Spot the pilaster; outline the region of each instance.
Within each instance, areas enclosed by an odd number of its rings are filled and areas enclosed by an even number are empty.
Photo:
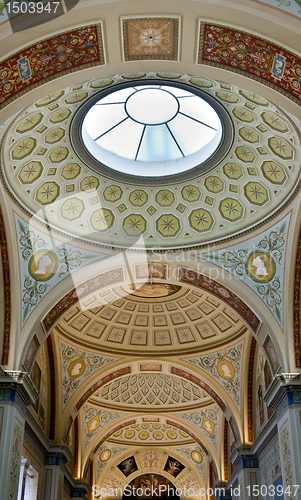
[[[42,480],[41,497],[42,500],[62,500],[64,479],[65,464],[73,458],[69,448],[65,445],[53,445],[49,451],[45,454],[44,461],[43,476]]]
[[[19,478],[21,461],[23,442],[24,428],[26,416],[26,410],[28,405],[34,404],[38,396],[38,392],[27,373],[16,371],[3,371],[1,368],[0,377],[0,454],[3,458],[0,473],[0,488],[2,500],[17,500],[19,483]]]
[[[288,500],[301,500],[301,493],[300,489],[301,481],[301,471],[300,467],[301,459],[301,374],[289,373],[276,376],[273,382],[269,388],[264,398],[268,405],[276,408],[277,418],[277,424],[279,437],[281,464],[283,479],[283,486],[286,493],[284,497]]]
[[[21,458],[21,462],[19,479],[18,494],[18,500],[24,500],[25,489],[27,472],[30,465],[30,462],[25,458]]]
[[[237,467],[228,484],[229,492],[233,500],[243,498],[253,500],[259,498],[254,493],[253,486],[260,485],[259,466],[258,458],[250,448],[239,448],[241,449],[236,449],[231,453],[230,458],[231,462]]]

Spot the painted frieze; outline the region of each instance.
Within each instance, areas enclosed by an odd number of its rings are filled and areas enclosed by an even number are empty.
[[[21,52],[16,53],[3,61],[0,66],[1,81],[0,98],[0,109],[16,99],[20,94],[28,91],[41,84],[70,72],[77,70],[81,70],[85,68],[104,64],[103,44],[102,39],[101,24],[95,24],[85,27],[83,27],[60,33],[23,48]],[[50,104],[55,101],[61,96],[59,91],[56,96],[45,98],[45,104]],[[7,19],[7,15],[5,7],[6,3],[0,4],[0,15]]]
[[[228,26],[201,22],[198,64],[207,64],[243,74],[269,86],[271,86],[300,104],[301,94],[300,78],[301,70],[301,61],[299,56],[270,41],[264,39],[258,36]],[[256,95],[251,92],[247,92],[250,102],[257,104],[263,104],[262,100],[254,100]],[[293,0],[289,2],[284,0],[270,0],[280,2],[289,4],[299,2],[299,0]]]

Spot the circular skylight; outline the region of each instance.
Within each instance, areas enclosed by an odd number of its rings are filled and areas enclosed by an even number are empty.
[[[136,176],[152,178],[177,174],[188,171],[206,162],[219,148],[223,135],[223,126],[218,113],[207,101],[198,95],[180,87],[156,84],[129,86],[114,91],[95,101],[93,105],[89,107],[82,121],[81,130],[82,141],[87,152],[102,165],[122,173]]]

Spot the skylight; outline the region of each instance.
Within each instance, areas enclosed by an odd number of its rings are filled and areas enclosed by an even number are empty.
[[[213,107],[205,100],[199,96],[182,88],[157,84],[128,87],[114,91],[95,102],[88,110],[82,122],[82,140],[87,151],[99,162],[119,172],[138,176],[155,177],[175,174],[186,171],[201,164],[211,157],[219,146],[222,139],[222,123],[219,116]]]

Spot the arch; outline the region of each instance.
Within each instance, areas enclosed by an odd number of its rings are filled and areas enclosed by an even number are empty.
[[[87,296],[100,289],[124,281],[125,277],[123,268],[117,266],[115,269],[104,272],[77,285],[77,287],[73,288],[58,301],[47,313],[42,322],[43,327],[46,334],[50,332],[66,309],[73,305]],[[258,317],[243,300],[238,297],[231,289],[223,286],[218,282],[209,277],[190,268],[179,267],[179,275],[178,282],[203,289],[211,293],[231,306],[246,322],[255,334],[257,334],[261,325],[261,321]]]
[[[110,436],[111,436],[119,430],[130,425],[134,425],[137,421],[137,418],[142,415],[138,413],[133,416],[134,417],[129,419],[129,415],[122,416],[118,420],[118,426],[115,421],[107,426],[110,430],[103,429],[96,435],[87,448],[82,458],[82,462],[81,471],[83,472],[87,462],[92,452],[95,454],[101,445],[108,440]],[[217,455],[211,444],[207,438],[188,422],[184,421],[177,416],[173,416],[171,420],[167,418],[166,420],[166,424],[174,426],[185,432],[203,449],[206,454],[210,453],[216,463],[216,466],[219,471],[218,460],[219,460]]]
[[[208,263],[203,264],[202,272],[197,271],[198,263],[190,262],[185,267],[180,263],[176,262],[172,272],[178,271],[179,275],[177,280],[159,280],[168,283],[174,282],[175,284],[188,285],[191,289],[198,288],[210,293],[227,305],[233,308],[236,312],[251,329],[253,335],[258,336],[258,340],[263,339],[262,331],[271,331],[271,336],[282,341],[283,337],[278,332],[279,326],[274,325],[275,319],[270,311],[262,322],[258,313],[260,306],[257,295],[252,291],[240,280],[224,272],[219,282],[207,275],[209,267]],[[140,257],[131,254],[127,257],[128,269],[120,266],[120,259],[124,262],[123,256],[113,257],[114,266],[107,270],[83,281],[83,277],[85,272],[93,276],[94,264],[88,265],[86,271],[78,270],[69,281],[67,294],[65,284],[63,297],[57,300],[60,284],[52,290],[52,307],[48,312],[42,300],[38,307],[40,312],[36,314],[37,319],[33,326],[41,339],[45,336],[39,323],[40,319],[44,332],[48,334],[55,327],[68,308],[80,301],[97,290],[108,288],[119,283],[131,283],[130,272],[135,262],[139,262]],[[24,334],[22,359],[24,358],[29,341]],[[105,269],[112,262],[110,258],[102,261]],[[246,296],[250,297],[249,306],[246,302]],[[267,322],[271,320],[271,326]],[[78,284],[74,285],[77,280]]]
[[[188,472],[192,472],[199,483],[201,487],[205,488],[205,482],[194,464],[176,450],[172,448],[167,448],[168,453],[185,465],[185,469],[180,472],[185,472],[186,468]],[[164,458],[161,462],[158,467],[146,469],[142,469],[138,466],[138,470],[134,472],[124,479],[123,487],[137,477],[142,473],[149,474],[147,473],[161,474],[168,479],[172,477],[162,469],[166,461]],[[117,465],[133,454],[133,450],[128,450],[115,457],[109,462],[110,470],[115,469]],[[108,473],[108,467],[106,466],[98,476],[97,479],[96,484],[101,488]],[[145,447],[144,446],[143,451],[138,451],[138,457],[141,452],[143,453],[154,452],[153,448]],[[181,479],[173,476],[171,480],[177,484]],[[156,453],[163,455],[163,450],[158,450]],[[165,454],[167,459],[168,455],[169,454]],[[138,458],[136,454],[134,458]],[[138,464],[139,466],[139,459]]]
[[[222,412],[228,415],[232,414],[233,417],[238,427],[240,434],[241,440],[243,440],[244,432],[243,428],[242,423],[241,415],[234,403],[231,397],[227,392],[215,378],[204,370],[199,367],[194,365],[192,370],[191,364],[183,357],[178,363],[180,368],[176,370],[179,375],[180,373],[186,378],[195,380],[199,379],[201,383],[200,386],[206,381],[209,387],[211,387],[218,391],[218,399],[223,402],[223,406],[218,405],[221,408]],[[190,372],[193,370],[193,374]]]
[[[136,364],[141,362],[141,358],[136,358],[125,361],[121,358],[114,361],[112,368],[102,377],[103,370],[107,370],[109,365],[96,371],[82,384],[77,389],[71,397],[61,415],[60,416],[60,434],[57,435],[58,438],[62,437],[65,429],[70,417],[74,419],[79,413],[84,404],[105,384],[116,379],[119,379],[134,372]],[[159,361],[167,366],[167,373],[189,381],[202,389],[218,405],[222,412],[227,414],[228,418],[232,415],[240,432],[242,440],[243,433],[241,417],[230,396],[221,385],[217,383],[215,379],[202,370],[194,366],[188,364],[184,359],[176,366],[174,362],[164,359]],[[124,407],[114,409],[121,412],[126,411],[128,419],[135,418],[139,413],[138,409]],[[186,410],[185,407],[178,407],[172,410],[175,414]],[[106,410],[101,404],[91,401],[93,407]],[[61,394],[61,390],[57,390],[56,395]],[[156,412],[155,406],[151,411]],[[161,416],[165,413],[156,413]],[[186,409],[190,411],[191,407]],[[198,409],[194,407],[195,412]],[[115,411],[111,408],[109,411]]]
[[[284,292],[286,304],[283,311],[289,311],[289,321],[285,320],[283,330],[276,324],[266,306],[237,278],[232,279],[226,271],[220,279],[210,275],[209,265],[205,264],[202,271],[196,262],[199,257],[196,253],[188,252],[181,256],[174,253],[173,271],[178,270],[180,275],[172,275],[172,283],[187,285],[190,290],[208,290],[225,303],[233,298],[233,308],[245,322],[245,329],[237,332],[237,336],[246,334],[248,350],[243,360],[244,364],[243,393],[241,400],[242,411],[240,415],[224,388],[220,387],[215,379],[207,374],[203,377],[197,367],[189,366],[183,355],[177,364],[178,351],[174,358],[161,355],[162,364],[170,359],[171,374],[187,380],[191,379],[200,387],[208,392],[223,412],[220,416],[220,455],[216,461],[211,452],[210,443],[206,443],[203,436],[191,425],[186,423],[177,416],[176,412],[168,412],[168,423],[186,431],[199,445],[206,449],[208,456],[206,460],[206,480],[211,477],[210,486],[212,486],[213,470],[217,470],[218,479],[222,482],[227,480],[229,475],[227,442],[232,418],[237,425],[241,439],[235,446],[249,446],[254,441],[255,421],[252,417],[254,410],[253,394],[255,381],[251,375],[255,374],[254,366],[257,349],[256,344],[263,345],[265,336],[269,333],[279,354],[283,371],[292,371],[294,361],[297,371],[301,368],[300,306],[301,280],[301,229],[300,231],[294,272],[296,280],[294,284],[291,258],[294,254],[297,244],[294,237],[286,255],[285,284]],[[40,344],[46,339],[49,354],[50,374],[50,397],[51,401],[49,438],[54,442],[62,443],[63,433],[68,431],[67,423],[70,416],[75,419],[73,428],[75,447],[75,477],[83,479],[85,468],[89,468],[91,457],[97,449],[97,443],[87,450],[88,456],[84,455],[80,442],[83,429],[83,421],[80,417],[84,405],[95,392],[110,380],[114,380],[131,373],[130,364],[139,358],[122,358],[121,351],[112,366],[93,374],[75,391],[62,415],[60,410],[61,384],[61,376],[58,369],[59,359],[56,342],[57,323],[64,313],[64,304],[62,304],[62,315],[50,321],[48,329],[44,328],[44,321],[55,307],[59,309],[60,303],[69,297],[71,303],[73,290],[75,299],[81,301],[77,294],[85,282],[92,284],[97,266],[91,265],[69,277],[63,283],[52,288],[46,300],[41,301],[22,331],[14,320],[14,314],[5,312],[5,326],[6,340],[4,340],[2,356],[7,348],[7,339],[10,335],[10,352],[6,354],[7,365],[13,369],[24,369],[22,365],[34,332]],[[269,47],[276,59],[280,46],[288,58],[295,57],[300,66],[297,41],[292,38],[296,33],[296,22],[285,14],[283,25],[279,12],[272,11],[267,5],[243,2],[233,6],[234,12],[241,14],[236,21],[241,23],[241,27],[227,26],[222,22],[226,7],[222,5],[212,16],[206,14],[210,12],[221,2],[217,0],[211,2],[194,3],[193,10],[195,19],[193,32],[189,36],[193,36],[195,45],[199,50],[197,64],[183,57],[174,64],[162,61],[158,62],[159,69],[178,71],[182,70],[184,66],[189,74],[204,74],[209,78],[215,78],[224,82],[240,84],[245,88],[271,99],[297,115],[301,100],[296,98],[296,92],[292,97],[292,86],[285,95],[283,87],[284,80],[269,81],[269,77],[260,79],[252,73],[252,69],[248,66],[244,73],[239,74],[240,67],[233,68],[227,61],[218,60],[214,62],[209,60],[205,53],[207,45],[205,34],[213,27],[220,27],[223,33],[249,37],[251,41],[255,38],[260,40]],[[119,52],[121,44],[109,45],[109,36],[116,35],[116,25],[110,34],[105,32],[107,45],[110,50],[110,60],[106,62],[103,54],[99,54],[99,64],[93,68],[87,64],[72,67],[73,73],[69,72],[63,75],[56,72],[54,81],[41,78],[34,83],[40,86],[35,89],[31,88],[32,79],[28,83],[28,89],[24,86],[24,95],[19,94],[8,96],[17,99],[8,105],[8,101],[0,104],[4,118],[12,114],[22,105],[28,103],[32,99],[37,100],[35,96],[42,97],[46,92],[56,91],[67,84],[75,84],[80,79],[90,78],[109,73],[115,75],[117,71],[140,71],[143,63],[138,61],[123,63],[121,57],[116,59],[116,45]],[[57,28],[52,20],[40,29],[40,40],[28,43],[30,36],[25,30],[23,35],[16,38],[16,42],[10,43],[13,39],[5,33],[3,25],[2,40],[13,50],[4,62],[10,61],[28,47],[40,41],[57,37],[66,32],[79,32],[81,28],[70,26],[70,22],[82,15],[83,24],[97,4],[97,0],[93,0],[87,9],[81,10],[83,3],[72,15],[66,14],[64,23],[60,23],[59,32],[52,32]],[[20,290],[16,290],[19,285],[18,270],[14,269],[13,247],[16,238],[9,231],[9,209],[13,207],[13,201],[9,199],[8,210],[3,200],[2,215],[0,210],[0,238],[6,245],[11,267],[8,273],[11,300]],[[117,283],[130,282],[133,273],[135,261],[140,259],[140,255],[129,256],[126,262],[121,263],[121,255],[117,256],[114,250],[108,250],[108,254],[99,266],[105,273],[118,268],[122,268],[120,279]],[[114,429],[109,426],[104,429],[95,437],[110,441],[110,436],[119,428],[135,421],[139,412],[125,412],[124,416],[113,423]],[[294,228],[299,224],[298,206],[299,192],[298,197],[294,202],[293,195],[288,201],[289,207],[279,206],[282,216],[290,208],[295,226],[290,225],[288,237],[292,236]],[[185,46],[192,47],[191,38],[187,38],[188,30],[187,18],[183,14],[184,30],[181,34],[181,45],[185,35]],[[253,234],[258,235],[270,227],[270,218],[252,228]],[[107,17],[112,10],[104,3],[102,13],[105,28]],[[263,36],[265,23],[263,14],[270,14],[270,22],[267,28],[267,37]],[[95,25],[100,44],[102,44],[102,33],[95,23],[89,27],[93,30]],[[3,215],[7,233],[4,241],[1,235]],[[145,61],[145,68],[155,69],[155,63]],[[233,234],[233,237],[239,236],[237,243],[243,241],[245,233]],[[279,46],[270,37],[276,32]],[[278,221],[278,209],[270,215]],[[119,20],[117,14],[110,21],[111,25]],[[265,436],[261,442],[263,448],[269,439]],[[224,241],[224,249],[230,245],[231,236],[228,241]],[[198,36],[195,31],[196,25],[202,27]],[[169,260],[173,248],[170,248],[170,255],[164,255],[163,259]],[[173,1],[167,0],[166,5],[171,9]],[[150,255],[150,260],[159,259],[158,255]],[[191,211],[191,205],[187,203],[186,214]],[[210,349],[204,349],[200,354],[211,353]],[[235,340],[232,336],[225,343],[230,344]],[[290,299],[294,288],[294,304]],[[244,182],[240,182],[238,189],[243,189]],[[177,207],[175,203],[172,209],[176,215]],[[291,47],[285,47],[286,37]],[[101,290],[105,291],[112,285],[104,286]],[[66,25],[66,31],[62,31],[62,24]],[[185,241],[189,247],[189,234]],[[198,20],[198,16],[202,16],[203,23]],[[251,30],[255,27],[259,35]],[[19,50],[15,45],[22,43]],[[3,270],[6,271],[8,266],[3,265]],[[216,51],[220,47],[218,39]],[[215,248],[220,248],[217,240]],[[16,296],[16,303],[21,299]],[[103,67],[102,61],[108,65]],[[83,350],[88,343],[82,345]],[[259,149],[254,145],[254,151]],[[149,220],[155,221],[155,217]],[[84,73],[77,72],[85,70]],[[257,439],[254,446],[257,446]]]

